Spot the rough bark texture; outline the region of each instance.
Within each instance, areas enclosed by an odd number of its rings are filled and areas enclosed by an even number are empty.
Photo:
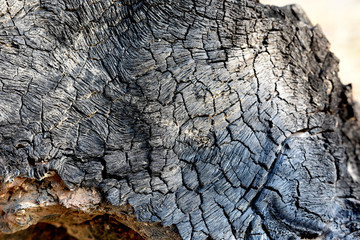
[[[279,7],[263,5],[252,0],[172,0],[102,0],[0,0],[0,175],[2,179],[0,228],[3,240],[26,235],[28,239],[40,239],[40,235],[57,233],[65,239],[119,238],[122,230],[124,238],[149,239],[360,239],[360,210],[358,178],[359,126],[351,102],[351,89],[341,84],[337,76],[338,61],[329,50],[329,44],[318,26],[313,27],[300,8],[296,6]],[[52,226],[50,232],[41,232],[44,226]],[[33,230],[42,233],[32,238]]]

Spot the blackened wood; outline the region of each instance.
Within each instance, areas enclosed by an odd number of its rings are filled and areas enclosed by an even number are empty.
[[[179,1],[151,0],[105,1],[42,0],[20,1],[0,0],[0,140],[0,174],[4,184],[20,177],[42,181],[51,172],[56,172],[69,189],[96,188],[102,195],[103,201],[115,206],[130,204],[139,222],[159,222],[166,226],[175,225],[182,239],[299,239],[303,238],[346,239],[359,239],[359,189],[358,184],[359,124],[355,116],[349,88],[342,85],[338,77],[338,60],[329,50],[329,44],[319,26],[313,26],[298,6],[275,7],[248,0]],[[4,210],[4,216],[12,211]]]

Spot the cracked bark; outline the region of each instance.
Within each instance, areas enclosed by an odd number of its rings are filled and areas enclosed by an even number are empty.
[[[168,1],[158,0],[94,1],[0,0],[0,147],[1,205],[0,230],[2,239],[40,239],[55,233],[63,239],[109,238],[157,239],[360,239],[359,218],[359,125],[351,100],[351,87],[342,85],[337,75],[339,61],[329,50],[329,44],[319,26],[313,26],[298,6],[275,7],[248,0],[202,0]]]

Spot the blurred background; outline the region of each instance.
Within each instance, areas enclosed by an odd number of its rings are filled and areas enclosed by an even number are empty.
[[[353,87],[353,98],[360,104],[360,0],[260,0],[260,3],[281,6],[295,3],[301,6],[305,11],[313,24],[314,25],[319,24],[327,37],[331,44],[331,50],[340,60],[340,78],[343,84],[347,84],[351,83]]]

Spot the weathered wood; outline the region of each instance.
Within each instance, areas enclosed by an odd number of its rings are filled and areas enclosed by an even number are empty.
[[[49,214],[39,214],[47,206],[55,212],[67,208],[71,217],[74,211],[83,212],[89,224],[97,225],[90,216],[107,214],[138,232],[143,238],[152,239],[262,239],[360,239],[359,210],[359,125],[352,106],[351,89],[342,85],[338,77],[338,60],[329,50],[329,44],[319,26],[313,26],[298,6],[277,7],[264,5],[252,0],[175,1],[153,0],[96,1],[84,0],[0,0],[0,175],[2,179],[0,230],[4,233],[13,233],[42,221],[71,228],[72,216],[66,224],[61,217],[49,219]],[[68,204],[83,200],[78,191],[92,192],[99,197],[83,204]],[[17,214],[27,215],[29,221],[16,221]]]

